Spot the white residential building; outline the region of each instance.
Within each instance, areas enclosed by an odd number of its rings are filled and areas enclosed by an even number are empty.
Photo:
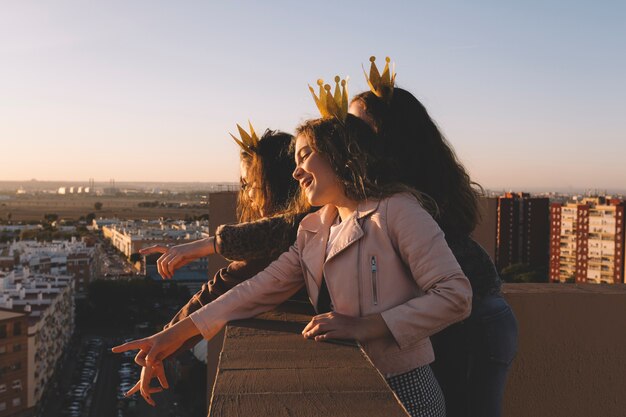
[[[623,200],[600,197],[596,198],[586,198],[579,202],[565,204],[555,203],[551,205],[550,271],[550,281],[555,282],[601,283],[624,283],[624,215],[625,205]]]
[[[101,227],[103,236],[111,241],[112,245],[130,258],[131,254],[136,253],[142,248],[159,243],[171,243],[175,240],[177,244],[208,237],[209,235],[209,226],[207,221],[197,221],[187,223],[183,221],[166,222],[162,221],[147,221],[126,221]]]
[[[27,399],[28,407],[34,407],[41,398],[46,385],[54,373],[55,368],[72,335],[74,328],[74,277],[70,275],[32,273],[27,266],[19,270],[14,270],[8,273],[0,273],[0,307],[28,314],[28,369],[27,382],[28,392]]]

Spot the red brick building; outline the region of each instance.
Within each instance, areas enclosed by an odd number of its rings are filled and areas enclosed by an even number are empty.
[[[28,361],[28,318],[27,314],[0,308],[0,417],[13,417],[29,415],[27,408],[28,379],[27,375]]]

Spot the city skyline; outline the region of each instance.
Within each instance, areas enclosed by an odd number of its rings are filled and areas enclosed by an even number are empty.
[[[495,2],[430,4],[387,3],[383,9],[375,2],[316,3],[314,8],[284,2],[212,4],[191,1],[183,7],[163,2],[103,3],[86,5],[78,2],[44,3],[26,1],[0,5],[0,53],[9,65],[0,66],[0,133],[3,159],[0,169],[0,180],[69,180],[177,182],[228,182],[238,180],[237,148],[227,134],[249,119],[259,131],[269,127],[292,131],[299,122],[318,116],[306,85],[320,78],[349,75],[351,95],[366,89],[361,67],[373,53],[381,61],[388,54],[396,64],[398,85],[412,91],[425,105],[474,179],[488,189],[625,189],[626,124],[620,114],[626,106],[626,57],[616,52],[624,49],[626,5],[611,1],[600,5],[577,5],[559,1],[548,4],[500,4]]]

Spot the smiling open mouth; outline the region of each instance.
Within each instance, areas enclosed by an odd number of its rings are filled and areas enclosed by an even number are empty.
[[[303,189],[305,189],[312,183],[313,179],[312,178],[308,178],[304,180],[302,180],[301,184],[300,184]]]

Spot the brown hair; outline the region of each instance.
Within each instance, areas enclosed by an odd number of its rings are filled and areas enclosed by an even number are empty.
[[[396,87],[391,98],[387,103],[369,91],[364,92],[353,98],[352,102],[360,102],[364,107],[366,113],[374,124],[382,144],[381,153],[392,162],[389,173],[391,179],[404,183],[430,196],[436,203],[441,213],[437,221],[446,234],[468,234],[472,232],[480,218],[478,199],[482,192],[480,185],[471,181],[467,172],[456,156],[451,146],[446,140],[422,104],[410,92]]]
[[[254,194],[254,200],[249,199],[248,190],[241,189],[239,194],[237,211],[239,222],[253,221],[268,216],[284,213],[291,210],[305,210],[293,201],[298,192],[298,183],[292,178],[292,173],[295,168],[293,153],[290,146],[293,136],[287,133],[276,131],[266,130],[260,139],[258,145],[249,152],[242,151],[240,155],[242,161],[248,165],[247,180],[248,184],[257,188],[258,192]]]
[[[409,192],[415,195],[425,208],[433,214],[436,210],[425,196],[406,185],[388,180],[386,161],[381,156],[380,147],[380,140],[367,123],[349,113],[344,123],[334,118],[328,119],[315,119],[307,121],[296,129],[297,136],[303,135],[310,140],[310,146],[328,160],[347,197],[356,201],[360,201],[370,198],[381,199],[399,192]]]

